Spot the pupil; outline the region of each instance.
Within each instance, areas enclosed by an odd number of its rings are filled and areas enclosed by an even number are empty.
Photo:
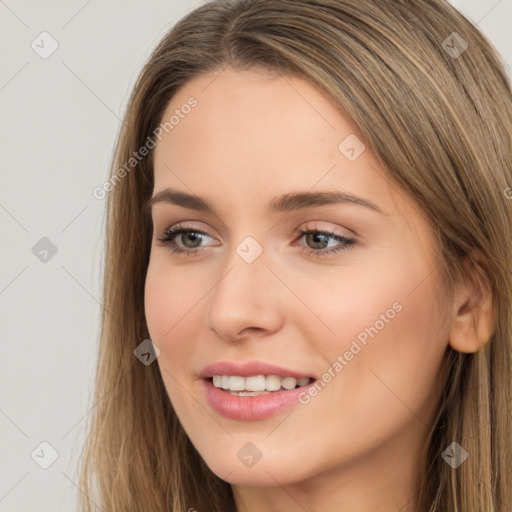
[[[325,238],[325,235],[317,233],[312,233],[314,234],[310,234],[313,238],[314,242],[312,243],[320,243],[322,242],[318,240],[321,239],[323,237]],[[324,241],[324,245],[321,247],[319,248],[324,248],[325,246],[325,240]]]
[[[200,236],[195,235],[197,234],[191,233],[187,233],[187,238],[186,236],[185,240],[189,240],[189,236],[191,238],[195,238],[195,240],[192,240],[192,242],[200,240]],[[195,247],[193,244],[192,247]],[[187,245],[187,243],[184,244]]]

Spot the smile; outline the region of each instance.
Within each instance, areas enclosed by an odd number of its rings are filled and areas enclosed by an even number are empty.
[[[299,403],[299,395],[317,382],[312,378],[304,378],[298,379],[291,377],[281,377],[273,375],[265,376],[261,375],[245,377],[221,375],[217,375],[212,378],[201,378],[206,399],[213,411],[222,416],[231,419],[241,421],[257,421],[272,417]],[[261,389],[265,381],[265,390]]]
[[[282,390],[290,390],[310,384],[314,379],[306,377],[297,379],[293,377],[282,377],[275,375],[258,375],[246,377],[240,376],[218,375],[214,375],[211,380],[215,387],[224,390],[231,395],[240,396],[258,396]]]

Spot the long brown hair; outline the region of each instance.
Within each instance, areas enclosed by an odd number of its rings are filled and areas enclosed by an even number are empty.
[[[220,72],[228,65],[241,70],[256,66],[301,76],[327,92],[358,127],[390,175],[421,205],[437,238],[441,261],[449,284],[463,273],[463,260],[481,269],[491,285],[496,309],[497,326],[491,340],[476,353],[464,354],[448,349],[446,361],[449,369],[446,385],[429,438],[428,455],[419,463],[421,491],[416,509],[422,512],[503,512],[512,508],[512,425],[510,408],[512,396],[512,308],[512,199],[512,94],[504,63],[490,41],[445,0],[215,0],[201,6],[179,21],[152,52],[133,89],[119,135],[109,181],[102,189],[108,193],[102,324],[95,390],[80,472],[79,509],[90,512],[93,503],[108,512],[148,511],[183,512],[189,510],[224,512],[236,510],[230,485],[213,474],[190,443],[171,406],[157,364],[145,366],[133,354],[138,345],[149,336],[144,315],[144,286],[153,228],[144,206],[153,189],[153,151],[126,166],[133,154],[153,140],[168,102],[188,80],[206,72]],[[441,458],[442,451],[456,440],[470,456],[455,470]]]

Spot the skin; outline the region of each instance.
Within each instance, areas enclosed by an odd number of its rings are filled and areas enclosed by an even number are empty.
[[[220,74],[204,74],[185,84],[168,105],[164,120],[194,95],[199,104],[156,145],[154,157],[154,194],[168,187],[203,197],[217,210],[216,215],[161,202],[152,207],[154,237],[145,287],[145,308],[150,337],[160,350],[158,361],[169,398],[188,436],[213,473],[232,484],[238,511],[415,511],[416,473],[442,387],[441,365],[449,344],[467,352],[476,350],[490,333],[490,299],[483,287],[462,283],[452,295],[440,285],[431,230],[419,207],[393,181],[368,146],[355,161],[349,161],[337,148],[350,133],[365,141],[353,123],[321,91],[303,79],[262,70],[236,71],[229,67]],[[296,404],[281,413],[261,421],[237,421],[220,416],[208,405],[198,375],[204,366],[220,360],[258,360],[282,365],[320,379],[359,334],[396,303],[402,308],[307,405]],[[342,190],[373,202],[383,213],[355,204],[320,206],[285,213],[265,211],[268,202],[282,193]],[[183,234],[174,240],[183,249],[204,248],[204,252],[186,257],[172,253],[155,239],[175,224],[208,233],[199,243]],[[335,238],[319,240],[297,234],[296,229],[329,230],[357,241],[351,248],[323,257],[306,253],[341,245]],[[264,249],[252,264],[241,258],[235,248],[249,235]],[[243,466],[236,454],[248,441],[257,446],[263,456],[251,469]]]

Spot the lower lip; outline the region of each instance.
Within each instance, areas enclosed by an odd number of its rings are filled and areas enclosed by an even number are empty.
[[[315,382],[290,390],[283,390],[272,392],[257,396],[238,396],[232,395],[214,386],[212,382],[207,379],[203,379],[207,399],[211,407],[219,414],[231,419],[249,421],[261,420],[272,416],[279,413],[295,404],[298,404],[298,396]]]

